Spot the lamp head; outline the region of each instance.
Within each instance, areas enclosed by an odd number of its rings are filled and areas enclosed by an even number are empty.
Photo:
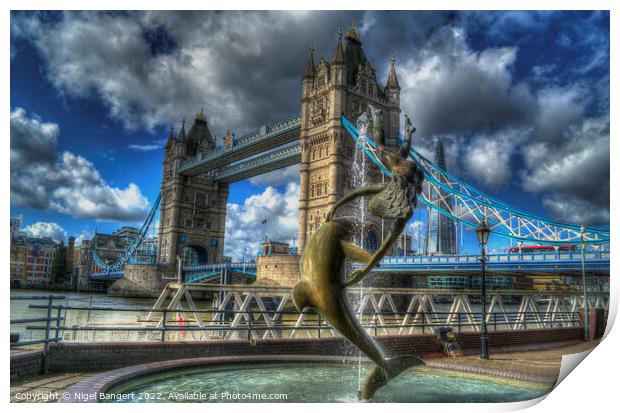
[[[478,241],[478,242],[483,248],[487,245],[489,237],[491,231],[489,227],[487,226],[486,219],[483,219],[475,230]]]

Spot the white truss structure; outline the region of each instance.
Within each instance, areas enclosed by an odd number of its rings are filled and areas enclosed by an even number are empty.
[[[202,328],[199,337],[193,334],[193,339],[218,340],[286,338],[290,339],[335,336],[340,334],[316,313],[300,313],[296,311],[288,288],[246,286],[194,285],[171,283],[163,291],[146,320],[161,328],[164,322],[160,312],[165,309],[168,314],[175,313],[182,314],[188,325]],[[478,331],[481,318],[480,305],[471,302],[471,297],[479,297],[479,290],[418,290],[394,288],[351,289],[352,298],[358,296],[357,314],[370,335],[401,335],[431,333],[439,326],[451,326],[456,331]],[[486,320],[490,330],[521,330],[581,326],[578,311],[584,302],[580,291],[490,291]],[[197,307],[191,292],[213,293],[213,309],[201,309]],[[588,307],[608,309],[608,294],[589,292]],[[435,300],[435,296],[450,297],[451,303],[445,305],[443,310]],[[230,317],[223,316],[228,312]]]

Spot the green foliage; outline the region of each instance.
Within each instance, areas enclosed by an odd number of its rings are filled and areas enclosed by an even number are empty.
[[[67,249],[64,244],[64,242],[60,242],[62,243],[55,249],[53,256],[52,267],[50,275],[50,281],[55,284],[60,284],[64,282],[66,278],[67,266],[67,262],[66,257]]]

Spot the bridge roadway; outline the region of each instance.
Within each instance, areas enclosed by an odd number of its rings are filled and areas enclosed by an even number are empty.
[[[514,253],[488,254],[487,271],[494,275],[516,276],[521,275],[541,276],[548,275],[581,275],[581,252],[560,252],[558,253]],[[477,255],[436,255],[434,256],[390,256],[383,259],[378,267],[372,272],[394,272],[415,275],[451,275],[457,273],[461,275],[480,275],[480,263]],[[246,272],[254,272],[257,268],[255,262],[237,262],[231,263],[184,267],[184,274],[191,279],[197,279],[224,270],[230,270]],[[589,275],[604,276],[609,276],[610,266],[609,251],[585,252],[586,270]]]
[[[194,176],[206,173],[260,153],[264,153],[283,145],[299,140],[301,121],[301,114],[296,114],[284,120],[265,125],[259,129],[236,140],[231,148],[219,147],[212,150],[206,153],[200,153],[193,157],[182,162],[179,173],[186,176]]]
[[[487,271],[494,275],[505,275],[509,276],[528,275],[534,276],[581,275],[581,252],[514,253],[488,254]],[[461,275],[480,275],[480,263],[477,255],[435,255],[433,256],[391,256],[385,257],[373,272],[394,272],[415,275],[451,275],[457,273]],[[255,275],[257,268],[256,262],[235,262],[231,263],[204,265],[184,267],[184,276],[192,282],[196,282],[218,275],[220,271],[229,270]],[[585,256],[585,264],[587,273],[592,276],[609,276],[610,268],[610,253],[606,251],[586,251]],[[123,272],[103,273],[92,273],[89,279],[102,281],[119,279],[123,277]]]

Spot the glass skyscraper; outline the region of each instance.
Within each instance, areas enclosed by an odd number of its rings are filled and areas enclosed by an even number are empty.
[[[426,243],[426,253],[435,255],[456,254],[457,250],[456,230],[455,221],[438,212],[435,208],[429,208]],[[431,186],[427,184],[424,190],[427,191],[427,197],[436,207],[446,210],[450,210],[449,206],[452,201],[446,192],[442,190],[431,190]],[[445,154],[442,139],[437,139],[435,146],[435,162],[441,169],[446,170]]]

